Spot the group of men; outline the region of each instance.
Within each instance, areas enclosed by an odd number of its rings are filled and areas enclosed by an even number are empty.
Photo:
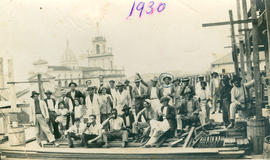
[[[190,78],[174,78],[170,75],[166,75],[160,78],[154,77],[150,83],[145,82],[139,73],[136,74],[133,87],[128,80],[116,83],[113,79],[109,81],[109,85],[105,86],[102,75],[99,79],[99,85],[93,86],[90,80],[86,82],[87,87],[83,90],[79,91],[76,83],[72,82],[69,85],[70,91],[68,92],[64,89],[61,90],[61,96],[57,99],[52,98],[53,93],[49,91],[45,91],[46,99],[41,100],[38,93],[33,90],[30,105],[31,110],[30,121],[36,126],[37,132],[37,142],[42,146],[42,140],[45,134],[47,142],[54,143],[57,147],[56,139],[63,137],[67,137],[69,143],[69,147],[74,147],[73,140],[80,140],[82,145],[86,147],[109,147],[109,141],[116,139],[122,139],[122,147],[126,147],[128,143],[129,139],[142,143],[143,147],[159,147],[167,138],[181,135],[182,132],[192,126],[205,125],[209,120],[209,116],[211,101],[215,114],[218,100],[222,109],[224,124],[230,128],[234,126],[235,113],[239,109],[244,109],[246,101],[246,87],[251,85],[242,85],[241,78],[235,76],[232,80],[227,76],[220,76],[214,71],[209,88],[203,76],[198,77],[198,83],[193,87],[189,82]],[[62,128],[58,127],[61,123]],[[232,88],[231,84],[235,85]]]

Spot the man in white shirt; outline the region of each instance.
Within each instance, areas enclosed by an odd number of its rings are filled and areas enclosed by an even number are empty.
[[[102,139],[103,129],[102,131],[103,126],[99,123],[96,122],[96,116],[94,115],[90,115],[89,118],[89,120],[83,132],[82,141],[85,147],[101,147],[103,143],[102,144]]]
[[[241,82],[242,78],[237,76],[235,76],[232,81],[233,85],[233,87],[231,91],[231,96],[230,113],[230,123],[228,127],[226,128],[232,128],[234,127],[235,117],[236,112],[240,109],[245,110],[247,109],[246,106],[248,102],[249,98],[248,95],[247,88],[249,88],[254,85],[254,80],[251,81],[242,85]]]
[[[212,113],[212,114],[216,114],[215,113],[217,110],[217,103],[219,96],[219,87],[220,81],[219,76],[217,72],[213,72],[212,75],[212,79],[210,81],[210,89],[212,100],[212,102],[214,110]],[[221,112],[220,107],[218,108],[218,112]]]
[[[131,106],[131,98],[127,90],[124,90],[124,83],[123,85],[120,81],[117,85],[118,91],[116,93],[114,101],[114,108],[116,108],[119,115],[120,115],[124,112],[122,112],[123,106],[128,105],[126,106]]]
[[[128,130],[127,132],[126,127],[122,118],[118,116],[117,110],[115,109],[113,109],[112,112],[112,116],[111,116],[106,120],[104,121],[102,125],[105,126],[107,124],[109,124],[109,131],[105,132],[103,138],[104,136],[104,140],[105,144],[104,147],[108,148],[109,147],[108,143],[108,139],[111,140],[113,140],[117,138],[122,138],[122,148],[126,147],[128,140]]]
[[[75,124],[71,126],[66,132],[66,133],[68,137],[68,143],[70,148],[73,148],[74,147],[73,143],[73,139],[76,140],[81,140],[82,145],[84,145],[83,136],[84,128],[85,130],[86,126],[84,123],[81,123],[79,118],[76,118],[74,123]]]
[[[210,94],[208,90],[206,89],[207,83],[204,81],[199,82],[201,83],[201,89],[196,92],[199,104],[201,110],[199,114],[201,125],[205,125],[208,122],[209,118],[210,109],[208,103],[210,100]]]
[[[49,126],[51,130],[52,130],[54,135],[56,139],[61,137],[60,132],[59,134],[58,123],[55,122],[56,116],[55,108],[56,104],[56,100],[53,98],[51,98],[52,92],[48,90],[48,91],[45,92],[46,98],[44,100],[47,106],[49,113]]]
[[[87,114],[86,112],[87,117],[86,115],[87,119],[89,115],[96,115],[96,119],[99,124],[100,122],[100,108],[99,99],[97,94],[95,94],[95,86],[90,86],[92,87],[88,87],[87,92],[88,90],[88,94],[86,98],[85,99]]]

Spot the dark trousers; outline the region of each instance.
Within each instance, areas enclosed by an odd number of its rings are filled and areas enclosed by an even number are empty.
[[[73,125],[74,123],[75,118],[74,114],[74,110],[71,114],[67,115],[67,120],[66,129],[70,128],[69,127],[70,121],[70,119]]]
[[[53,133],[56,139],[61,137],[61,135],[59,131],[58,125],[59,124],[55,122],[56,117],[56,113],[53,111],[49,111],[49,118],[50,116],[49,121],[49,126],[52,126]]]
[[[230,122],[229,117],[229,113],[230,101],[227,99],[222,99],[221,102],[222,109],[223,121],[225,125],[228,125]]]
[[[88,141],[93,139],[97,137],[97,135],[93,135],[87,134],[84,133],[82,136],[82,140],[83,146],[91,148],[98,148],[102,146],[103,144],[102,140],[100,139],[97,140],[92,143],[88,144]]]
[[[135,110],[136,116],[138,113],[139,112],[143,109],[143,101],[139,102],[135,102]],[[135,101],[136,101],[136,100],[135,99]]]
[[[184,116],[186,117],[182,119],[183,127],[195,125],[196,126],[198,122],[199,124],[200,120],[198,116],[196,115],[192,115],[194,116]]]
[[[74,133],[68,133],[68,141],[69,147],[73,147],[73,142],[72,138],[75,140],[82,140],[82,136],[78,136]],[[82,143],[83,145],[83,142]]]

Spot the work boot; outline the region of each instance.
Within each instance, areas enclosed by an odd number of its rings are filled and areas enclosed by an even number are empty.
[[[235,123],[234,119],[231,119],[231,121],[229,125],[228,124],[227,129],[229,129],[234,128],[234,123]]]

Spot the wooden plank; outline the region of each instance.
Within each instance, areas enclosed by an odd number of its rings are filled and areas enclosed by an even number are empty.
[[[237,12],[237,16],[238,20],[241,20],[241,13],[240,0],[236,0]],[[242,32],[239,30],[242,30],[242,23],[239,23],[238,26],[238,30],[240,35],[242,35]]]
[[[266,54],[265,58],[268,62],[269,63],[269,54],[270,38],[270,1],[268,0],[263,1],[265,2],[265,16],[266,20],[267,32],[267,39],[268,43],[264,46],[268,48],[267,49],[265,52],[265,56]],[[267,94],[268,98],[268,105],[270,105],[270,85],[267,85],[268,95]],[[269,64],[268,64],[266,68],[266,71],[267,77],[270,77],[270,68]]]
[[[256,119],[261,119],[262,115],[262,91],[261,78],[260,71],[259,52],[258,46],[259,42],[259,33],[258,24],[255,22],[252,23],[253,29],[252,28],[253,51],[253,66],[254,70],[255,90],[255,96],[256,114]],[[255,19],[257,18],[256,11],[256,0],[251,0],[251,15],[253,19]]]
[[[251,47],[250,42],[249,36],[250,31],[246,30],[248,29],[248,24],[246,23],[244,23],[244,28],[246,31],[244,32],[245,36],[245,48],[246,46],[245,51],[246,60],[247,70],[247,79],[249,82],[252,78],[252,71],[251,69],[252,67],[251,54],[250,45]],[[242,4],[243,18],[244,20],[248,19],[248,15],[247,6],[246,0],[242,0]]]
[[[187,145],[188,145],[192,135],[194,131],[195,127],[192,127],[190,130],[188,135],[186,139],[185,140],[185,144],[184,142],[183,148],[187,147]]]
[[[244,57],[244,44],[242,40],[239,41],[240,45],[240,60],[241,72],[241,76],[243,80],[242,83],[245,83],[245,72],[246,74],[245,69],[245,64],[244,60],[245,62]]]
[[[248,23],[252,21],[254,19],[244,19],[246,20],[242,20],[232,21],[233,22],[229,21],[222,22],[208,23],[202,24],[202,27],[208,27],[217,26],[226,25],[235,24],[244,23]]]
[[[232,55],[234,63],[234,67],[236,75],[240,76],[239,75],[239,71],[238,62],[238,58],[236,50],[236,47],[235,34],[233,20],[233,15],[232,10],[229,10],[229,14],[231,27],[231,35],[232,51]]]

